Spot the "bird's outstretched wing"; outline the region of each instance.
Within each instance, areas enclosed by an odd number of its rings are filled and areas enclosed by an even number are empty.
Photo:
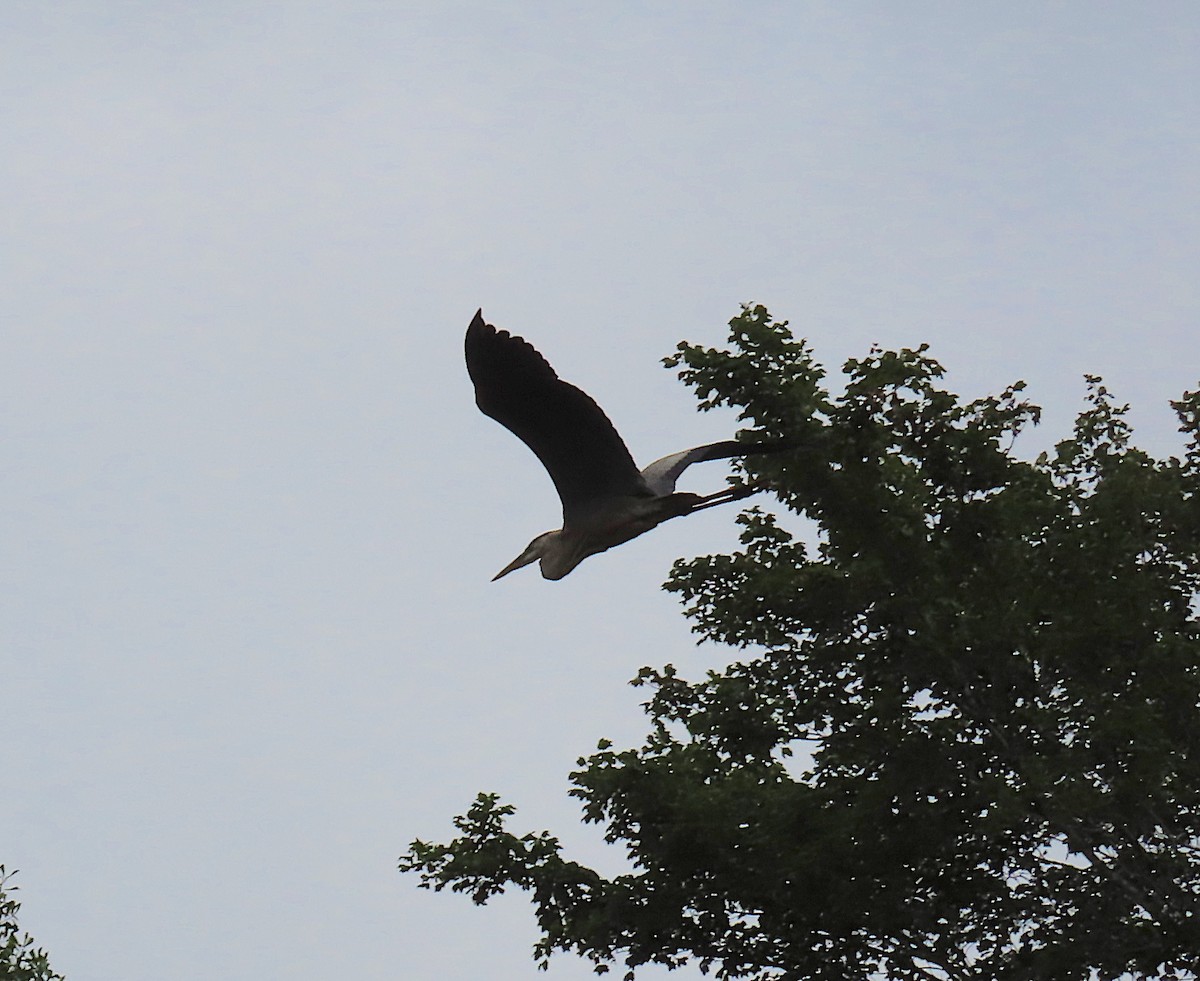
[[[466,364],[476,392],[476,401],[481,411],[506,427],[530,447],[548,471],[563,503],[564,524],[571,523],[572,514],[587,513],[598,500],[621,495],[646,495],[646,485],[621,437],[599,406],[585,392],[561,380],[545,359],[525,340],[486,323],[479,311],[467,329],[465,343]]]
[[[790,441],[751,443],[728,440],[703,445],[675,453],[655,461],[642,470],[642,476],[650,490],[655,494],[661,496],[673,493],[678,479],[684,470],[692,464],[712,460],[775,452],[795,448],[800,444]]]

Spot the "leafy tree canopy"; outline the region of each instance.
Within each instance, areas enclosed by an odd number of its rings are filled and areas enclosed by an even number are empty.
[[[743,650],[745,658],[691,682],[671,667],[643,668],[633,683],[648,688],[649,735],[639,748],[619,750],[606,741],[570,776],[585,816],[628,851],[632,872],[609,878],[564,857],[553,835],[508,831],[513,807],[486,793],[456,823],[459,835],[446,845],[414,841],[400,868],[421,873],[422,886],[466,892],[479,904],[512,885],[531,892],[542,936],[535,956],[575,950],[597,967],[695,963],[722,978],[847,980],[1185,978],[1200,961],[1200,391],[1173,402],[1187,446],[1183,457],[1157,461],[1133,446],[1124,412],[1098,378],[1087,377],[1087,401],[1071,436],[1031,463],[1012,455],[1014,439],[1040,415],[1016,383],[998,395],[966,403],[940,385],[943,370],[926,349],[881,351],[847,363],[845,391],[832,397],[808,347],[758,305],[732,320],[729,351],[683,345],[671,360],[707,407],[732,405],[753,431],[802,442],[797,452],[747,459],[743,468],[818,529],[805,542],[756,507],[741,515],[741,551],[677,563],[666,588],[680,595],[699,635]]]
[[[16,918],[21,904],[11,897],[17,887],[9,884],[11,874],[6,873],[4,865],[0,865],[0,981],[64,981],[64,977],[50,970],[47,952],[34,946],[33,938],[28,934],[21,934]]]

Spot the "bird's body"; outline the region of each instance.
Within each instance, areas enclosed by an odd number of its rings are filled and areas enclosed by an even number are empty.
[[[626,542],[650,530],[670,518],[690,512],[701,498],[696,494],[673,494],[667,497],[642,496],[614,498],[590,514],[588,520],[544,533],[533,540],[523,554],[494,578],[498,578],[539,558],[542,577],[552,580],[563,578],[584,559]]]
[[[783,444],[751,444],[725,440],[669,455],[639,471],[622,439],[601,409],[585,392],[561,380],[541,355],[527,341],[485,323],[479,311],[468,328],[465,343],[466,362],[480,409],[514,433],[532,449],[550,474],[563,504],[563,528],[537,536],[517,559],[499,573],[495,579],[540,559],[542,576],[556,581],[571,572],[583,559],[633,539],[668,519],[749,495],[756,487],[731,488],[707,497],[673,490],[678,477],[691,463],[783,449]]]

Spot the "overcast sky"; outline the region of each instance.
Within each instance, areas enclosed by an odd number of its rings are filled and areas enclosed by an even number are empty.
[[[696,414],[694,397],[658,364],[682,338],[715,345],[742,301],[761,301],[806,337],[831,371],[869,347],[931,343],[953,389],[972,399],[1022,377],[1047,415],[1017,450],[1032,455],[1065,436],[1091,371],[1132,404],[1138,442],[1161,455],[1179,446],[1167,400],[1200,382],[1198,174],[1200,8],[1194,3],[456,3],[5,0],[0,6],[0,184],[4,189],[0,274],[3,592],[0,596],[0,861],[21,870],[22,921],[72,981],[533,979],[534,922],[523,896],[477,910],[464,897],[426,894],[394,867],[412,837],[442,840],[478,790],[497,791],[519,807],[514,828],[557,832],[572,856],[613,872],[623,866],[567,796],[567,771],[604,736],[633,746],[646,730],[630,679],[641,665],[673,662],[688,676],[731,655],[696,645],[676,601],[658,588],[675,558],[734,546],[733,509],[715,509],[590,560],[558,584],[530,569],[493,584],[490,577],[560,516],[552,486],[531,453],[474,407],[461,341],[473,311],[530,339],[562,374],[598,398],[641,461],[733,433],[730,414]],[[726,470],[716,463],[688,472],[685,490],[717,490]],[[551,981],[592,977],[585,963],[559,957]]]

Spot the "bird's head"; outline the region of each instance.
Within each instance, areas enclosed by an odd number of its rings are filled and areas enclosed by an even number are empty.
[[[564,538],[561,529],[542,533],[534,538],[519,556],[493,577],[494,581],[537,560],[541,560],[540,567],[543,577],[550,580],[558,580],[567,575],[585,557],[568,539]]]

